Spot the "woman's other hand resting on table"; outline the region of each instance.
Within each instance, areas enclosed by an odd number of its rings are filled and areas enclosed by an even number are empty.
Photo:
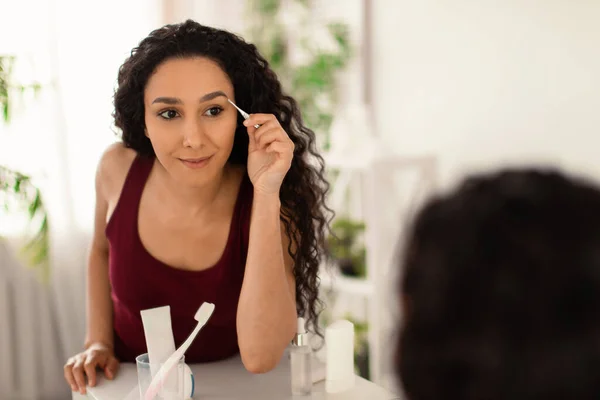
[[[97,370],[102,370],[107,379],[112,380],[117,374],[119,367],[119,362],[114,355],[113,349],[106,345],[101,343],[96,343],[89,346],[88,349],[70,358],[64,366],[64,376],[73,391],[77,391],[82,394],[86,394],[86,376],[89,387],[95,387],[97,380]]]

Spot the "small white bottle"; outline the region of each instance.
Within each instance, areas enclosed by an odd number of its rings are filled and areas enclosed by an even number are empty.
[[[297,333],[291,345],[290,351],[291,373],[291,385],[292,395],[309,395],[312,391],[312,374],[311,365],[312,351],[308,343],[308,336],[305,327],[305,319],[300,317],[297,321]]]

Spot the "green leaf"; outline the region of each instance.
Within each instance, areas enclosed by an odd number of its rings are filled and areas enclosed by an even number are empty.
[[[285,59],[287,54],[287,50],[282,36],[276,36],[272,42],[272,52],[270,62],[271,66],[275,69],[279,68],[281,65],[285,63]]]
[[[39,210],[41,206],[41,198],[38,190],[35,196],[33,201],[30,203],[29,208],[29,214],[30,218],[33,218]]]
[[[254,8],[261,13],[269,15],[273,15],[277,13],[279,9],[280,5],[280,0],[255,0],[254,3]]]
[[[348,26],[342,23],[335,22],[327,25],[329,31],[332,35],[338,44],[344,49],[349,49],[350,45],[349,46],[350,39],[349,41],[350,34]]]
[[[40,190],[34,186],[29,177],[17,171],[12,170],[4,166],[0,166],[0,190],[3,192],[0,198],[2,208],[8,212],[12,212],[10,205],[12,203],[17,203],[18,212],[27,211],[29,218],[29,224],[41,222],[36,226],[32,226],[34,232],[23,247],[20,252],[25,258],[26,263],[33,268],[35,268],[42,280],[47,281],[49,277],[49,273],[48,253],[49,255],[48,222],[47,213],[44,206]]]

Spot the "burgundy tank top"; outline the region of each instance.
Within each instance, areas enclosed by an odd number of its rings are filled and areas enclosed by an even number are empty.
[[[169,305],[176,348],[180,346],[196,326],[195,313],[203,302],[215,303],[215,310],[211,318],[186,353],[186,362],[193,363],[213,361],[229,357],[238,353],[236,325],[236,312],[244,274],[249,237],[250,218],[253,192],[247,174],[243,178],[236,201],[226,246],[220,260],[211,268],[200,271],[190,271],[173,268],[154,258],[144,247],[140,239],[138,228],[138,213],[141,196],[155,159],[137,155],[131,166],[118,202],[105,230],[109,245],[109,276],[112,289],[114,342],[116,357],[123,362],[134,362],[136,356],[147,352],[140,310]]]

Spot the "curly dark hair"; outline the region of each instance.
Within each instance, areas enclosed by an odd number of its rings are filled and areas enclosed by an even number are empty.
[[[432,199],[417,216],[406,244],[400,290],[405,302],[405,319],[398,339],[395,365],[407,396],[412,400],[456,399],[467,400],[597,399],[600,391],[600,191],[589,183],[550,169],[514,168],[470,177],[452,193]]]
[[[318,324],[318,316],[323,307],[319,297],[319,266],[324,250],[325,236],[329,229],[331,210],[324,204],[329,185],[324,174],[325,168],[323,158],[317,153],[314,132],[304,126],[297,103],[293,98],[283,93],[279,80],[266,61],[259,53],[256,46],[229,32],[205,26],[191,20],[182,23],[167,25],[152,32],[133,49],[130,56],[119,69],[118,87],[114,96],[114,119],[116,127],[120,129],[123,143],[140,154],[153,156],[154,152],[150,141],[145,135],[144,109],[143,94],[148,80],[159,64],[171,58],[204,57],[217,63],[232,81],[237,104],[248,113],[267,113],[274,114],[295,145],[294,158],[280,190],[283,224],[292,242],[287,250],[294,260],[294,272],[296,283],[297,311],[300,316],[305,316],[309,327],[322,337]],[[240,115],[229,163],[246,165],[248,154],[248,137]]]

